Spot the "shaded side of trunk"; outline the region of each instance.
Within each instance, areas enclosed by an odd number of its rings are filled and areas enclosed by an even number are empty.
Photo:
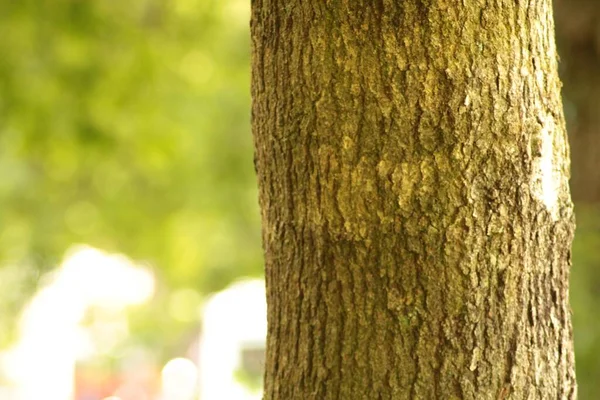
[[[570,319],[567,296],[572,232],[572,210],[567,183],[568,153],[559,92],[550,1],[444,2],[408,1],[307,1],[253,0],[252,7],[253,69],[253,122],[266,264],[268,323],[265,399],[575,399]]]

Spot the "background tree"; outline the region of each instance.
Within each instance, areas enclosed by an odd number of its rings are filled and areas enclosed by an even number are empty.
[[[600,133],[600,103],[597,96],[600,91],[600,5],[596,2],[575,0],[571,1],[556,0],[555,5],[557,24],[557,40],[561,57],[560,69],[561,77],[565,84],[564,95],[572,154],[572,177],[571,184],[574,200],[588,203],[600,201],[600,146],[598,146]]]
[[[265,399],[462,398],[576,398],[568,294],[568,277],[573,226],[568,184],[568,152],[564,127],[550,1],[454,4],[406,2],[285,2],[257,0],[252,4],[253,70],[253,120],[263,226],[269,315]]]

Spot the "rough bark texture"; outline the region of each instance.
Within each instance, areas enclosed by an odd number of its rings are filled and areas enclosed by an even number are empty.
[[[568,152],[560,97],[550,0],[449,1],[253,0],[252,5],[253,68],[253,120],[266,264],[268,323],[265,399],[573,399],[576,395],[567,291],[573,223],[568,184]]]

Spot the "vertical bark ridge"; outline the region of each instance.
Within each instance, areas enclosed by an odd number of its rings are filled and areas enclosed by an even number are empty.
[[[252,6],[253,68],[253,120],[265,253],[269,326],[264,399],[573,399],[575,395],[570,319],[567,298],[573,211],[568,190],[568,154],[559,91],[550,0],[442,1],[342,0],[312,1],[254,0]]]

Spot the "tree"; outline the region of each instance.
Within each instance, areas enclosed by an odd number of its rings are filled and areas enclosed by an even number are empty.
[[[574,224],[568,184],[568,149],[561,103],[550,1],[445,2],[441,1],[293,1],[256,0],[252,2],[253,80],[253,124],[266,265],[268,320],[265,399],[572,399],[576,397],[568,290],[571,244]]]

